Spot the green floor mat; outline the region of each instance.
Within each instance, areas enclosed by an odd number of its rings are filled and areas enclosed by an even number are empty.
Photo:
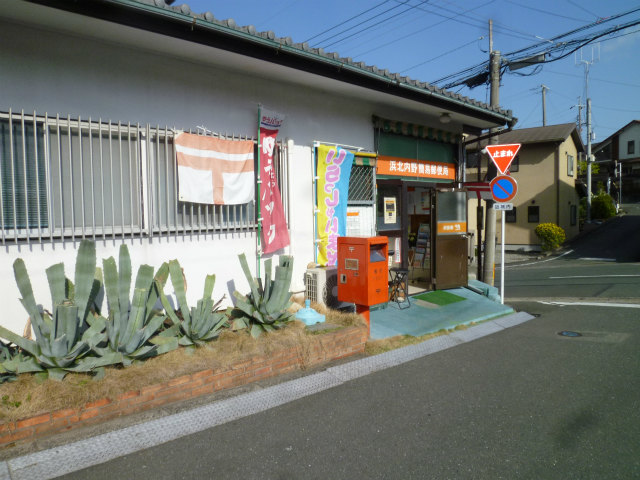
[[[437,305],[442,306],[466,300],[460,296],[444,291],[437,290],[432,292],[425,293],[411,297],[412,299],[416,299],[425,301]]]

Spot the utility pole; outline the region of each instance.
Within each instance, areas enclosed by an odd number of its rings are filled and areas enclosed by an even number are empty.
[[[577,122],[579,135],[582,139],[582,124],[583,126],[582,117],[582,108],[585,106],[581,103],[582,101],[581,97],[578,97],[578,105],[574,105],[578,107],[578,111]]]
[[[485,253],[483,273],[483,281],[492,286],[494,285],[494,273],[496,237],[496,212],[493,208],[494,200],[486,200],[486,207],[485,238]],[[499,106],[499,92],[501,56],[499,51],[493,51],[493,44],[492,20],[489,20],[490,38],[490,106]],[[497,175],[497,170],[491,161],[488,161],[487,180],[493,179]],[[494,136],[489,139],[489,144],[498,144],[498,137]],[[497,129],[489,129],[492,133],[497,131]]]
[[[591,125],[591,99],[587,98],[586,108],[586,112],[587,142],[587,197],[586,220],[587,224],[591,222],[591,205],[592,201],[591,197],[592,183],[591,175],[592,167],[591,140],[592,136]]]
[[[595,58],[593,47],[592,50],[592,59],[589,61],[582,59],[582,50],[580,50],[580,63],[584,65],[585,83],[586,110],[587,146],[587,197],[586,220],[587,224],[591,222],[592,190],[592,182],[591,176],[593,160],[591,150],[592,133],[591,110],[591,100],[589,96],[589,74],[590,66],[597,61]],[[598,49],[598,60],[599,58],[599,47]]]
[[[546,117],[546,90],[548,90],[548,87],[542,83],[541,87],[542,91],[542,102],[543,122],[543,126],[547,126]]]

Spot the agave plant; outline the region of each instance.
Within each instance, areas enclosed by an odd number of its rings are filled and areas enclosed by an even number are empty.
[[[46,271],[52,298],[53,314],[40,310],[35,300],[30,279],[23,260],[18,258],[14,263],[14,274],[22,297],[21,301],[30,317],[36,341],[26,339],[0,326],[0,335],[19,347],[32,357],[14,357],[3,362],[3,368],[16,373],[44,371],[49,378],[60,380],[70,371],[90,371],[102,366],[117,363],[117,358],[108,355],[101,358],[91,357],[91,353],[106,337],[104,333],[105,325],[104,319],[94,313],[95,298],[100,288],[100,270],[96,268],[96,258],[95,243],[88,241],[82,241],[78,251],[75,269],[75,286],[66,278],[63,263],[51,266]]]
[[[119,272],[114,257],[103,260],[104,281],[108,304],[108,318],[106,322],[108,345],[105,349],[98,350],[103,356],[108,351],[122,354],[122,364],[129,365],[132,361],[167,352],[178,347],[177,338],[168,335],[158,336],[165,317],[160,310],[155,308],[159,296],[158,283],[161,287],[167,282],[168,266],[164,263],[154,277],[153,266],[141,265],[138,270],[132,300],[130,298],[132,269],[128,248],[122,244],[119,253]]]
[[[14,381],[17,377],[16,372],[18,364],[23,360],[20,352],[17,351],[17,348],[8,343],[6,343],[0,340],[0,384],[10,381]]]
[[[174,325],[173,329],[180,335],[179,344],[186,346],[202,345],[206,342],[218,337],[222,328],[228,325],[226,315],[222,312],[216,312],[212,295],[215,282],[215,275],[207,275],[205,282],[203,297],[197,301],[197,306],[189,309],[186,296],[185,285],[181,267],[177,260],[171,260],[168,265],[171,280],[179,306],[179,315],[174,309],[166,296],[160,283],[156,280],[156,286],[160,294],[160,299],[168,317]]]
[[[278,266],[276,266],[274,280],[271,279],[272,265],[271,257],[265,261],[265,281],[263,286],[260,279],[254,279],[250,272],[245,255],[240,253],[239,258],[242,267],[251,289],[251,293],[245,296],[236,291],[233,295],[236,299],[236,306],[231,313],[233,320],[232,325],[234,329],[245,328],[250,328],[251,335],[256,338],[263,332],[269,332],[279,328],[292,319],[293,313],[286,311],[291,304],[290,300],[291,294],[289,290],[291,281],[293,266],[293,258],[289,256],[280,256]]]

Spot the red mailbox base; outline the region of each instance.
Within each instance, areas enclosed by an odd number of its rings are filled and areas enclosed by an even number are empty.
[[[356,304],[355,306],[356,308],[356,313],[360,315],[364,318],[368,328],[368,333],[370,337],[370,329],[371,331],[370,322],[370,310],[369,306]]]

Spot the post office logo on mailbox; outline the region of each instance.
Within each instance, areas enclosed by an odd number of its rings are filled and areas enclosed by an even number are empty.
[[[345,269],[350,270],[358,270],[358,259],[354,259],[348,258],[346,259],[345,260]]]

